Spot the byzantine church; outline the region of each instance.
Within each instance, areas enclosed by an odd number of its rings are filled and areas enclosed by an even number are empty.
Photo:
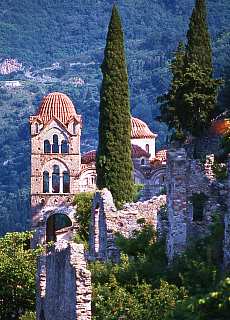
[[[80,146],[81,142],[82,119],[81,115],[77,114],[75,107],[69,97],[62,93],[57,92],[53,92],[44,97],[35,116],[31,116],[29,120],[31,128],[31,206],[33,223],[34,227],[39,225],[39,219],[45,214],[40,214],[44,207],[55,208],[63,206],[68,207],[68,203],[71,204],[74,198],[74,195],[80,192],[87,192],[96,190],[96,168],[95,164],[96,156],[96,151],[94,150],[81,154]],[[165,188],[165,180],[166,150],[155,151],[155,141],[157,137],[149,128],[146,123],[139,119],[131,117],[131,137],[133,169],[133,178],[135,183],[144,185],[141,195],[141,200],[147,200],[151,198],[155,195],[159,195]]]

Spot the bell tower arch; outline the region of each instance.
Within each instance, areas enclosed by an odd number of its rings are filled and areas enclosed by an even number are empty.
[[[73,215],[74,209],[72,205],[73,196],[79,191],[79,181],[78,177],[81,169],[80,138],[81,134],[82,122],[81,116],[77,114],[74,106],[69,97],[62,93],[57,92],[53,92],[44,97],[35,116],[31,116],[29,120],[31,129],[31,200],[32,222],[32,228],[36,230],[34,238],[34,245],[46,242],[46,234],[48,218],[52,214],[59,215],[57,214],[67,215],[73,223],[66,228],[72,228],[73,233],[75,226]]]

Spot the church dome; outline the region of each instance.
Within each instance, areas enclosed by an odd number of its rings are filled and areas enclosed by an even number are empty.
[[[157,137],[157,135],[151,132],[151,131],[146,123],[139,119],[134,117],[131,117],[131,137],[132,139],[149,138],[153,138]]]
[[[53,118],[54,118],[58,119],[61,123],[66,124],[68,123],[71,118],[76,118],[77,116],[75,108],[72,102],[68,96],[62,93],[57,92],[53,92],[44,97],[40,105],[37,115],[39,118],[44,124],[48,122]]]

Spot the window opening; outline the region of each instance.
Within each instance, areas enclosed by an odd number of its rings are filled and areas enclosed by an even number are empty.
[[[57,135],[53,135],[53,140],[52,153],[59,153],[58,137]]]
[[[54,165],[53,167],[52,180],[52,192],[55,193],[59,193],[60,191],[60,174],[59,167],[58,165]]]

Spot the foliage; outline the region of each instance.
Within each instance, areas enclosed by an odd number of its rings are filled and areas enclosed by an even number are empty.
[[[129,94],[127,70],[125,57],[123,33],[120,17],[116,6],[114,5],[109,26],[104,55],[104,59],[101,67],[103,78],[100,95],[99,135],[99,139],[96,164],[97,176],[97,186],[101,189],[106,186],[112,193],[115,203],[118,207],[123,203],[132,200],[134,188],[133,184],[132,173],[131,146],[131,128],[130,113]]]
[[[142,190],[144,186],[143,184],[134,184],[134,188],[133,197],[132,201],[135,202],[137,202],[139,200],[141,193]]]
[[[75,217],[76,221],[79,225],[79,230],[75,240],[78,243],[82,243],[86,246],[88,245],[89,237],[89,229],[91,214],[92,202],[94,193],[92,192],[84,192],[82,193],[76,194],[74,200],[74,205],[76,205],[76,212]]]
[[[35,312],[26,312],[25,314],[21,316],[19,320],[36,320],[36,316]]]
[[[165,247],[163,243],[156,242],[156,234],[152,227],[143,222],[141,231],[135,231],[130,239],[119,235],[116,243],[122,251],[120,264],[95,262],[90,264],[92,274],[93,292],[93,311],[94,319],[142,319],[147,320],[162,319],[192,320],[211,319],[211,309],[214,315],[220,315],[220,319],[229,312],[229,282],[219,283],[221,275],[220,268],[223,227],[220,213],[215,213],[213,217],[213,222],[210,227],[210,234],[193,242],[190,246],[172,265],[168,266],[165,255]]]
[[[222,138],[221,145],[223,149],[225,154],[228,155],[230,152],[230,132],[227,132]]]
[[[225,163],[221,163],[215,162],[212,167],[213,172],[216,178],[216,179],[221,180],[221,181],[226,179],[227,177],[227,167]]]
[[[0,238],[0,294],[1,298],[0,303],[0,319],[14,319],[27,310],[34,310],[35,304],[35,282],[36,262],[36,258],[41,252],[41,248],[35,249],[30,249],[30,240],[33,234],[29,232],[22,233],[8,233],[2,238]]]
[[[169,92],[158,100],[162,102],[161,111],[161,115],[160,119],[168,124],[169,128],[173,128],[175,131],[172,137],[175,140],[184,141],[186,137],[192,136],[197,137],[203,135],[210,126],[216,111],[217,97],[218,89],[222,81],[212,78],[213,69],[212,64],[212,56],[210,40],[206,19],[206,13],[205,0],[197,0],[190,20],[189,29],[187,33],[187,43],[185,51],[181,43],[176,52],[175,58],[172,62],[171,68],[173,76],[171,86]]]
[[[184,301],[178,301],[175,310],[168,315],[167,320],[200,320],[208,320],[213,319],[224,320],[229,317],[230,305],[229,297],[230,295],[230,278],[226,277],[220,282],[215,290],[201,296],[196,296],[188,299]]]
[[[0,1],[0,59],[12,57],[23,63],[24,69],[19,72],[0,76],[0,162],[1,166],[0,187],[0,235],[14,231],[22,231],[29,227],[30,217],[30,185],[30,136],[28,122],[29,115],[35,114],[43,95],[55,90],[65,93],[72,99],[78,111],[83,117],[83,129],[81,137],[81,152],[96,149],[97,143],[99,92],[101,78],[100,65],[102,61],[107,26],[112,5],[111,1],[77,1],[65,0],[64,2],[51,0],[22,0],[12,1]],[[159,108],[155,98],[166,91],[170,82],[169,62],[179,40],[184,40],[187,24],[195,0],[165,0],[159,1],[141,0],[137,1],[119,0],[118,4],[124,25],[127,53],[127,64],[129,75],[131,110],[133,115],[147,122],[151,129],[158,134],[157,145],[158,150],[164,144],[167,131],[166,126],[155,119],[159,112]],[[226,74],[226,93],[229,61],[229,32],[230,4],[229,0],[213,1],[207,1],[209,29],[211,33],[214,60],[215,74],[219,75]],[[8,88],[4,80],[20,80],[20,88]],[[230,105],[226,95],[221,94],[220,103],[224,109]],[[85,82],[81,87],[73,83],[73,77],[80,77]]]

